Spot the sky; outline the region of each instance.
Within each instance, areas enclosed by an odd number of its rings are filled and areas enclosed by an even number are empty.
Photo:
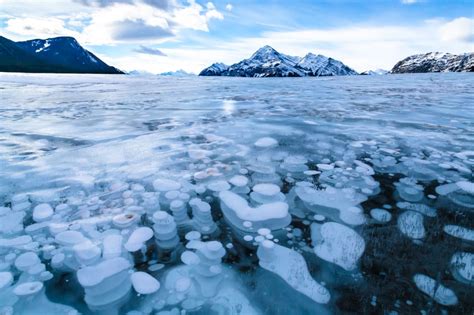
[[[455,53],[474,52],[474,2],[470,0],[260,0],[216,0],[210,1],[190,0],[0,0],[0,34],[15,41],[60,36],[73,36],[86,48],[108,63],[126,71],[136,70],[157,73],[182,69],[189,72],[197,73],[214,62],[232,64],[248,57],[261,46],[268,45],[285,54],[303,56],[309,52],[325,55],[339,60],[358,71],[380,68],[390,70],[396,62],[410,55],[435,51]]]

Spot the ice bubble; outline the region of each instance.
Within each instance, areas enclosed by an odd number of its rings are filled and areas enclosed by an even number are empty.
[[[219,194],[221,205],[226,220],[230,221],[233,225],[239,229],[242,229],[244,221],[252,222],[252,227],[256,229],[256,230],[261,227],[265,227],[273,230],[282,228],[290,224],[291,218],[288,212],[288,204],[284,202],[275,202],[262,205],[256,208],[250,207],[245,199],[235,193],[228,191],[224,191]]]
[[[322,171],[326,171],[334,169],[334,165],[330,164],[324,164],[323,163],[315,165]]]
[[[181,260],[184,264],[189,265],[197,265],[200,261],[199,257],[193,252],[191,251],[184,251],[181,255]]]
[[[458,252],[453,255],[451,262],[451,268],[453,275],[455,279],[463,283],[470,284],[468,285],[474,286],[474,254],[466,252]]]
[[[197,231],[192,231],[188,232],[185,236],[185,239],[189,241],[194,240],[199,240],[201,237],[201,233]]]
[[[392,217],[391,213],[384,209],[376,208],[370,211],[371,216],[376,220],[383,223],[386,223],[390,221]]]
[[[43,289],[43,283],[38,281],[35,281],[31,282],[26,282],[18,285],[14,288],[13,293],[18,296],[29,296],[37,294],[37,293]]]
[[[474,241],[474,230],[460,226],[454,225],[447,225],[442,229],[448,234],[454,237],[460,238],[464,240],[470,241]]]
[[[148,227],[140,227],[133,231],[128,240],[124,245],[125,249],[130,252],[133,252],[141,249],[145,244],[148,240],[152,238],[154,233],[152,229]]]
[[[5,288],[10,286],[13,282],[13,276],[11,272],[2,271],[1,273],[0,271],[0,291]]]
[[[254,191],[250,195],[252,200],[256,202],[261,204],[281,201],[285,201],[285,196],[280,191],[280,186],[273,184],[263,183],[255,185],[252,189]]]
[[[315,254],[322,259],[328,261],[337,265],[348,271],[354,270],[357,266],[358,259],[361,257],[365,249],[365,241],[359,234],[352,229],[339,223],[332,222],[328,222],[321,225],[317,224],[311,224],[311,232],[314,249]]]
[[[133,225],[139,221],[140,217],[138,214],[134,213],[124,213],[113,217],[112,221],[115,227],[122,229],[125,229]]]
[[[182,277],[178,279],[177,280],[175,283],[175,289],[177,292],[181,293],[185,292],[189,290],[192,284],[192,280],[188,277]]]
[[[91,264],[95,262],[100,258],[101,254],[101,249],[90,241],[88,239],[87,241],[77,244],[73,246],[73,250],[78,261],[79,262],[86,265]]]
[[[108,259],[121,256],[122,252],[122,247],[123,237],[120,235],[111,234],[113,235],[107,235],[103,240],[103,257],[104,259]]]
[[[319,214],[315,214],[313,217],[315,221],[317,221],[321,222],[325,220],[326,219],[325,216]]]
[[[421,203],[397,202],[397,207],[401,208],[402,209],[415,211],[420,213],[429,217],[436,217],[437,213],[436,214],[436,209],[430,207],[425,204]]]
[[[159,281],[147,273],[143,272],[135,272],[131,275],[131,279],[133,287],[136,292],[140,294],[144,294],[145,295],[154,293],[159,290],[160,286],[160,285]]]
[[[423,217],[420,213],[412,211],[405,211],[399,216],[397,221],[398,225],[400,231],[407,236],[412,239],[421,239],[425,237],[425,229],[423,223]]]
[[[458,299],[455,293],[450,289],[439,283],[435,280],[425,275],[421,274],[416,274],[413,279],[418,289],[427,295],[432,298],[438,303],[447,306],[455,305],[458,303]]]
[[[248,242],[254,241],[253,240],[253,236],[249,235],[244,235],[243,239]]]
[[[208,235],[213,233],[217,230],[217,226],[213,220],[211,210],[209,203],[205,202],[198,198],[193,198],[189,203],[192,208],[193,218],[193,225],[196,230],[203,234]]]
[[[207,188],[212,191],[217,192],[228,190],[230,189],[230,186],[227,181],[223,180],[220,180],[212,182],[211,183],[207,185]]]
[[[66,231],[58,233],[55,237],[55,241],[59,244],[65,246],[72,246],[86,241],[87,240],[81,232],[75,231]]]
[[[317,303],[324,304],[328,303],[330,299],[330,294],[328,290],[313,279],[310,274],[306,263],[302,255],[295,251],[282,246],[278,245],[271,241],[267,240],[261,242],[256,254],[259,258],[259,265],[263,268],[271,272],[276,274],[284,280],[292,288],[308,297]]]
[[[33,210],[33,220],[36,222],[43,222],[49,220],[53,216],[54,212],[53,208],[48,204],[44,203],[37,205]]]
[[[37,254],[33,252],[25,252],[17,257],[15,261],[15,266],[18,270],[25,271],[26,271],[33,266],[37,264],[40,264],[41,262]]]
[[[259,228],[261,229],[257,229],[259,230],[257,231],[259,235],[265,236],[271,233],[271,230],[266,228]]]
[[[176,222],[178,225],[182,225],[189,221],[190,219],[187,213],[187,209],[185,204],[182,200],[176,199],[178,200],[173,200],[170,204],[170,209],[172,212]]]
[[[232,185],[239,187],[243,187],[247,185],[248,183],[248,178],[244,176],[240,175],[235,175],[237,176],[233,176],[229,181]]]
[[[460,181],[455,183],[443,185],[436,187],[436,191],[440,196],[445,196],[455,204],[469,209],[474,209],[474,183],[466,181]]]
[[[85,300],[91,310],[99,310],[106,309],[111,310],[115,307],[119,307],[121,302],[126,302],[125,298],[130,291],[131,287],[131,282],[129,272],[131,266],[129,261],[122,257],[117,257],[105,260],[93,266],[89,266],[82,268],[77,271],[77,279],[85,291]]]
[[[154,224],[153,228],[155,236],[156,242],[159,248],[166,250],[172,249],[176,247],[179,243],[179,238],[177,232],[177,226],[174,220],[174,218],[167,213],[163,211],[158,211],[154,213],[153,218]]]
[[[175,190],[179,190],[181,188],[181,184],[180,183],[173,180],[167,179],[157,179],[153,182],[153,186],[156,192],[166,192]]]
[[[474,183],[472,182],[464,181],[460,181],[455,184],[460,188],[460,189],[469,194],[474,195]]]
[[[308,208],[315,212],[329,216],[335,219],[334,210],[339,210],[339,218],[344,222],[351,225],[359,225],[365,223],[366,219],[362,211],[354,211],[356,206],[367,199],[366,195],[361,195],[350,189],[341,189],[329,187],[323,190],[317,190],[310,187],[301,187],[299,186],[295,188],[296,195],[306,204]]]
[[[278,142],[276,139],[269,137],[265,137],[258,139],[254,144],[256,147],[261,148],[265,148],[274,147],[278,146]]]

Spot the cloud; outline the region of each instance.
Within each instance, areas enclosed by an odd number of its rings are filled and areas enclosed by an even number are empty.
[[[442,40],[447,41],[459,41],[474,42],[474,19],[470,19],[465,17],[461,17],[455,19],[440,26],[439,32]]]
[[[46,37],[63,36],[78,36],[79,34],[72,30],[66,28],[64,19],[54,18],[11,18],[6,21],[6,31],[17,34],[21,36],[32,36],[36,38]]]
[[[233,6],[233,5],[229,3],[228,3],[225,8],[226,10],[230,12],[231,10],[232,12]]]
[[[151,40],[162,39],[174,36],[174,35],[170,28],[157,25],[151,25],[147,24],[144,20],[139,20],[133,21],[127,20],[125,21],[115,22],[112,26],[112,39],[119,41],[130,41],[128,40],[138,41]]]
[[[401,0],[401,3],[404,4],[411,5],[409,4],[414,4],[420,1],[418,0]]]
[[[137,1],[131,0],[72,0],[86,6],[101,7],[105,7],[113,5],[119,3],[123,3],[132,4]],[[141,2],[157,8],[163,9],[167,10],[175,5],[175,2],[172,0],[142,0]]]
[[[168,56],[160,50],[155,48],[147,47],[143,45],[139,45],[141,46],[133,51],[142,54],[144,54],[158,56]]]
[[[187,0],[186,4],[173,0],[75,0],[69,4],[88,7],[80,14],[75,13],[52,16],[45,18],[33,18],[21,16],[7,18],[6,22],[7,26],[6,30],[15,38],[23,36],[33,36],[37,37],[67,35],[73,36],[83,43],[93,45],[112,45],[126,43],[138,43],[155,44],[170,40],[178,36],[180,32],[186,30],[209,31],[209,20],[221,20],[225,17],[217,9],[212,2],[208,2],[206,6],[202,6],[194,0]]]

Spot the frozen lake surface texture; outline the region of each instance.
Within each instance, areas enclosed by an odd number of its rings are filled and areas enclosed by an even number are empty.
[[[2,74],[0,78],[0,314],[176,314],[473,314],[474,302],[474,76],[470,74],[426,74],[285,79],[210,78],[174,78],[86,75],[36,75]]]

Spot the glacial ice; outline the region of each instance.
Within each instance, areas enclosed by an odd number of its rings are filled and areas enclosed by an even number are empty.
[[[0,137],[0,314],[146,314],[241,314],[438,313],[468,314],[473,307],[471,295],[474,271],[473,203],[474,133],[471,96],[472,77],[453,78],[450,74],[383,78],[347,78],[344,84],[337,78],[287,81],[203,80],[182,78],[172,83],[151,77],[153,88],[139,77],[53,76],[8,74],[1,76]],[[232,102],[232,112],[223,110],[226,102]]]

